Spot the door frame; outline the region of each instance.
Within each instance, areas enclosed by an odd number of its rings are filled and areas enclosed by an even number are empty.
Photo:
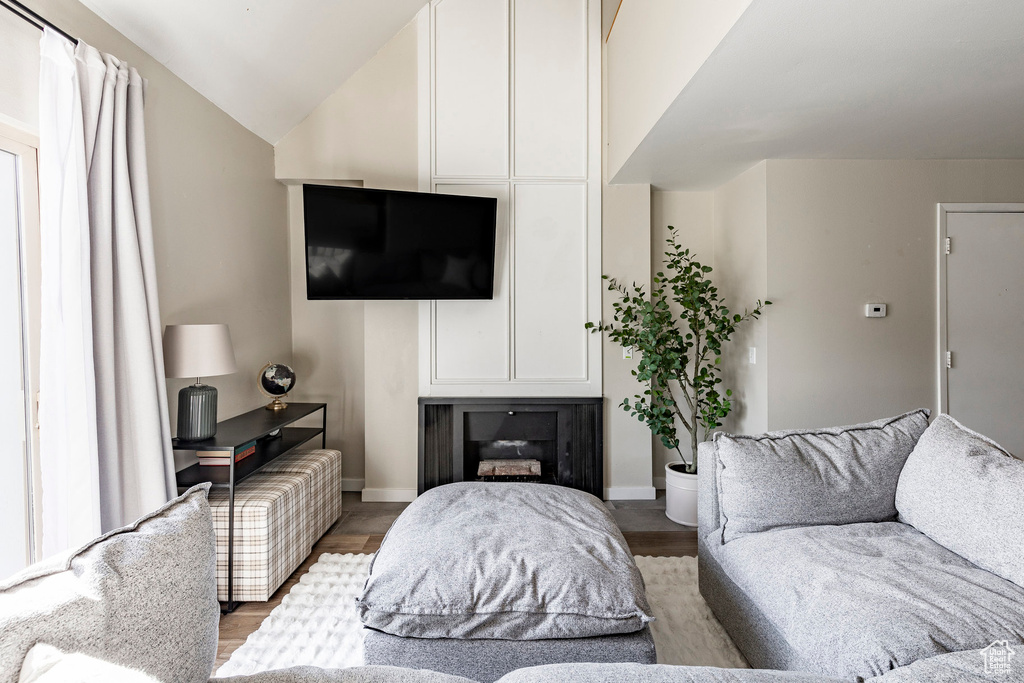
[[[977,214],[992,213],[1024,213],[1024,203],[938,203],[937,208],[937,240],[936,247],[937,269],[937,297],[936,364],[938,393],[937,402],[940,413],[948,413],[948,369],[945,361],[948,350],[947,301],[947,257],[945,243],[948,236],[947,223],[949,214],[973,213]]]

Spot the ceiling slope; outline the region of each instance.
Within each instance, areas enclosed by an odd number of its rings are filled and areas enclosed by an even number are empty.
[[[664,189],[705,189],[719,185],[764,158],[903,159],[1024,158],[1024,2],[1010,0],[755,0],[617,173],[614,183],[648,183]]]
[[[94,12],[248,129],[273,145],[352,75],[411,20],[427,0],[298,0],[276,1],[229,0],[81,0]]]

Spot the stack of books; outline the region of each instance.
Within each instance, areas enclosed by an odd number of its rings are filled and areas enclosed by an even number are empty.
[[[196,451],[200,466],[227,466],[231,464],[231,457],[234,456],[234,462],[236,463],[253,454],[256,448],[256,441],[254,440],[236,448],[234,452],[225,450],[209,451]]]

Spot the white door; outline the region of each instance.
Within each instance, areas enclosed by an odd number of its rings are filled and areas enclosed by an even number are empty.
[[[952,211],[945,214],[947,244],[941,244],[945,262],[945,307],[946,347],[940,360],[945,364],[946,403],[944,410],[968,427],[992,438],[1018,457],[1024,457],[1024,213],[1013,211],[1000,212]]]
[[[25,362],[22,305],[23,298],[21,253],[19,157],[0,148],[0,321],[0,357],[4,364],[4,387],[0,395],[0,476],[0,564],[0,580],[22,569],[31,562],[31,536],[29,508],[30,484],[26,442],[27,418],[25,395]]]

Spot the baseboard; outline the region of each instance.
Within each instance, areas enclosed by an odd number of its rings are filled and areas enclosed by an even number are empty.
[[[652,500],[656,498],[656,490],[654,486],[626,487],[613,487],[604,488],[604,496],[605,500]]]
[[[653,477],[652,483],[655,488],[659,490],[664,490],[666,487],[666,477]]]
[[[342,478],[342,492],[358,492],[363,490],[365,486],[365,478]]]
[[[362,488],[362,502],[411,502],[415,500],[417,496],[417,489],[377,488]]]

